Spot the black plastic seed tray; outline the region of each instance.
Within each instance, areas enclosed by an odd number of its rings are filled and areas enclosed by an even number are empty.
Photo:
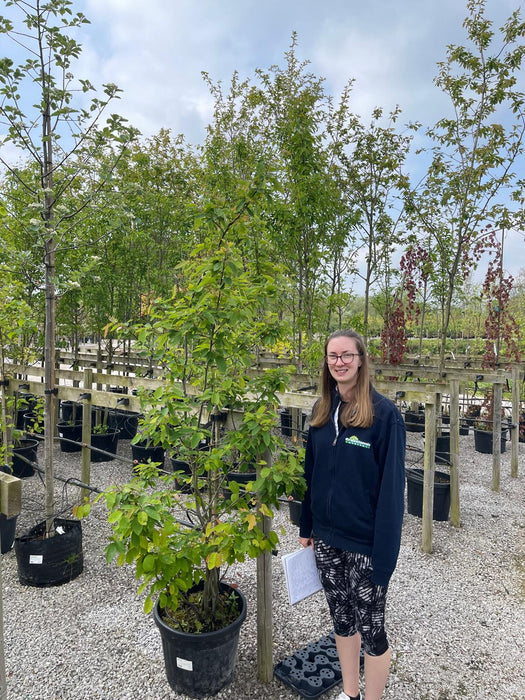
[[[329,689],[341,682],[341,671],[335,641],[334,632],[304,647],[275,665],[274,673],[281,681],[295,689],[304,698],[316,698]]]

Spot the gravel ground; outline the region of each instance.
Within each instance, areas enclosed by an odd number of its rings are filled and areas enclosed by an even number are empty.
[[[434,522],[432,555],[421,552],[421,519],[406,514],[399,563],[391,582],[388,609],[388,629],[392,652],[392,669],[384,700],[525,700],[524,645],[525,601],[524,500],[525,445],[520,444],[520,477],[510,479],[510,451],[502,454],[501,493],[490,491],[492,456],[475,453],[472,435],[461,437],[461,528],[457,530],[447,522]],[[4,630],[7,695],[11,700],[69,700],[116,699],[181,700],[185,697],[172,692],[166,680],[160,638],[152,619],[142,613],[142,601],[136,596],[132,569],[106,565],[103,552],[109,530],[101,503],[83,523],[84,572],[74,581],[52,589],[20,586],[13,550],[2,557]],[[292,607],[288,603],[279,555],[273,561],[274,663],[330,632],[330,620],[322,591]],[[237,582],[247,597],[249,612],[241,633],[236,674],[232,684],[215,696],[217,700],[248,699],[283,700],[300,696],[276,678],[266,685],[256,680],[255,562],[249,562],[228,571],[228,579]],[[43,519],[44,490],[41,478],[37,475],[23,481],[23,511],[17,524],[17,535]],[[131,478],[131,466],[115,460],[91,465],[91,483],[99,488]],[[296,550],[297,530],[290,522],[286,503],[276,515],[275,524],[284,528],[278,555]],[[57,450],[56,473],[66,477],[80,478],[80,456]],[[57,484],[57,508],[67,510],[77,497],[76,486]],[[119,441],[119,454],[131,457],[129,441]],[[421,434],[408,433],[409,444],[422,447]],[[331,700],[340,692],[338,685],[321,696]]]

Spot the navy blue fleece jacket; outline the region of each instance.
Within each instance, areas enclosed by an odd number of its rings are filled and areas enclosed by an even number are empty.
[[[370,428],[343,427],[337,436],[334,413],[339,402],[338,392],[333,393],[331,419],[323,426],[309,429],[305,460],[305,476],[307,488],[302,507],[300,525],[300,537],[314,536],[339,549],[371,555],[373,583],[386,586],[395,568],[399,552],[404,506],[406,430],[402,416],[393,402],[372,389],[374,419]]]

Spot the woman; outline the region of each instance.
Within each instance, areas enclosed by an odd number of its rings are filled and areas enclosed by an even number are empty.
[[[366,700],[379,700],[383,694],[390,666],[390,653],[384,625],[384,617],[387,588],[398,558],[404,509],[405,424],[395,404],[371,387],[366,349],[362,337],[352,329],[333,332],[327,340],[321,379],[321,396],[313,410],[305,456],[305,474],[307,488],[302,507],[300,525],[300,543],[314,548],[317,565],[333,621],[336,642],[342,672],[343,690],[337,700],[360,699],[359,686],[360,650],[362,644],[365,654],[365,678]]]

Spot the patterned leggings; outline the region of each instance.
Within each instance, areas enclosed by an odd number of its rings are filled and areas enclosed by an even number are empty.
[[[337,635],[345,637],[360,633],[364,650],[369,656],[379,656],[386,652],[389,646],[384,626],[385,607],[387,587],[374,584],[370,578],[372,569],[370,556],[334,548],[319,539],[314,539],[314,546],[317,566],[334,625],[334,630]]]

